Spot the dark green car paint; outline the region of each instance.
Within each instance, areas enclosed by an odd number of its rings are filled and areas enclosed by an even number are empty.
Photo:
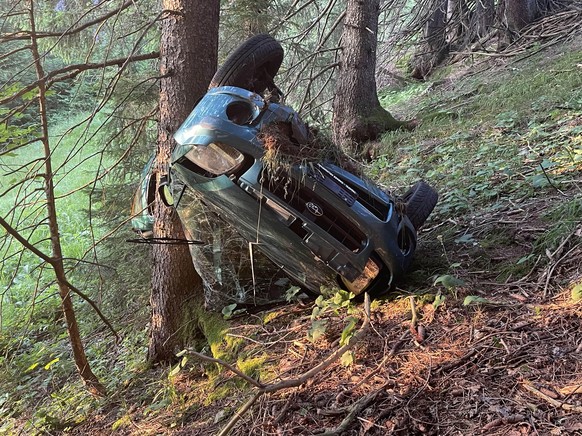
[[[307,129],[293,110],[285,105],[265,101],[256,94],[236,87],[222,87],[210,90],[175,134],[177,145],[172,155],[172,173],[197,194],[205,204],[295,280],[313,292],[320,292],[320,285],[333,286],[346,281],[351,282],[363,273],[371,258],[380,268],[380,273],[366,290],[377,294],[388,290],[394,278],[402,275],[410,264],[416,245],[416,232],[406,216],[396,213],[394,200],[375,186],[331,164],[307,164],[293,166],[287,175],[296,192],[288,195],[264,173],[262,158],[264,151],[258,135],[264,125],[276,122],[290,123],[298,143],[307,136]],[[226,144],[244,155],[244,162],[229,174],[210,174],[186,156],[196,146],[198,151],[212,143]]]

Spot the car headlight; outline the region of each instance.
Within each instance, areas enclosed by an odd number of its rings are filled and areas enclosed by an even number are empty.
[[[220,175],[233,172],[241,165],[244,160],[244,155],[234,148],[226,144],[218,142],[213,142],[207,145],[193,145],[191,149],[186,153],[185,157],[201,168],[215,175]]]

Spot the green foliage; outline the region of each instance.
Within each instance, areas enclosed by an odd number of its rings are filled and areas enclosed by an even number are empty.
[[[490,305],[495,303],[488,299],[478,296],[473,295],[470,295],[466,296],[463,302],[463,306],[485,305]]]
[[[347,321],[347,325],[344,328],[341,335],[340,340],[340,346],[342,346],[347,345],[352,337],[358,321],[359,321],[358,318],[352,317],[348,317],[346,321]]]
[[[424,178],[438,188],[440,198],[435,211],[429,219],[437,221],[445,217],[468,213],[488,205],[498,205],[503,199],[542,194],[556,187],[567,189],[571,182],[570,174],[581,169],[580,127],[576,121],[581,114],[578,104],[582,94],[582,77],[571,66],[580,60],[580,52],[563,55],[541,69],[535,60],[500,78],[499,73],[467,77],[456,81],[454,86],[428,94],[416,106],[416,117],[420,119],[420,125],[412,135],[408,132],[390,132],[384,136],[378,158],[374,160],[368,170],[373,178],[390,186],[406,187],[419,178]],[[404,97],[417,91],[416,85],[400,91]],[[397,93],[389,91],[397,102]],[[542,55],[538,55],[538,62],[542,61]]]
[[[313,319],[310,327],[307,333],[307,337],[311,342],[315,342],[321,337],[325,334],[326,328],[328,323],[328,319]]]
[[[311,318],[311,326],[308,331],[307,336],[311,342],[315,342],[325,334],[329,321],[329,316],[337,316],[354,313],[356,309],[353,300],[355,296],[353,293],[342,290],[337,290],[334,294],[327,298],[321,295],[316,299]],[[359,319],[350,315],[346,320],[346,324],[340,336],[340,347],[348,344],[354,333],[358,320]],[[354,357],[352,352],[348,350],[341,358],[342,365],[349,366],[353,361]]]
[[[537,239],[534,248],[535,253],[546,255],[547,250],[552,252],[557,249],[562,242],[573,234],[576,228],[580,223],[580,218],[582,215],[582,198],[578,198],[574,197],[566,200],[554,208],[543,214],[542,218],[550,224],[550,228],[542,235]]]
[[[458,278],[448,274],[444,275],[442,275],[436,278],[434,285],[441,284],[449,291],[453,290],[458,287],[462,286],[466,283],[464,281]]]
[[[344,366],[349,366],[353,364],[355,357],[354,352],[351,350],[347,350],[340,358],[340,363]]]
[[[232,304],[226,306],[222,309],[222,313],[225,319],[230,319],[233,315],[237,306],[236,302]]]
[[[301,288],[298,286],[292,286],[286,291],[286,295],[285,297],[287,302],[289,302],[297,300],[297,295],[301,292]]]
[[[412,99],[417,97],[427,90],[427,89],[430,84],[426,83],[415,82],[401,90],[395,90],[388,88],[381,90],[378,94],[380,103],[385,107],[390,107],[409,102]]]
[[[318,296],[315,301],[315,305],[311,317],[312,321],[332,311],[335,315],[339,315],[340,309],[345,309],[349,315],[355,311],[353,300],[356,294],[340,289],[335,291],[331,296],[327,298],[322,295]]]
[[[446,297],[447,296],[443,295],[439,292],[434,298],[432,305],[435,311],[437,308],[445,303]]]

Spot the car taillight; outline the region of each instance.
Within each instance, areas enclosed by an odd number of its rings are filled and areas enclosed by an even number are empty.
[[[196,165],[215,175],[220,175],[233,172],[241,165],[244,160],[244,156],[239,151],[228,145],[218,142],[213,142],[207,145],[193,145],[190,151],[187,152],[185,156]]]

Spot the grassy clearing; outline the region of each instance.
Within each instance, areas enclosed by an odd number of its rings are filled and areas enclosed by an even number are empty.
[[[544,68],[538,68],[540,59],[533,59],[517,68],[482,76],[471,76],[440,84],[427,93],[426,98],[417,103],[420,126],[412,138],[405,132],[393,132],[384,137],[378,158],[368,167],[369,174],[389,188],[408,186],[416,179],[422,177],[435,184],[442,194],[433,219],[439,220],[451,214],[469,213],[486,206],[497,207],[509,198],[518,199],[542,194],[556,188],[567,190],[572,187],[571,178],[582,166],[581,138],[582,128],[579,121],[582,111],[582,77],[575,66],[582,58],[579,51],[552,60],[544,60]]]
[[[59,228],[64,254],[67,258],[76,259],[84,257],[94,238],[99,238],[103,230],[89,225],[88,211],[93,208],[89,194],[93,181],[106,167],[110,160],[102,154],[102,137],[95,122],[88,130],[82,127],[72,128],[83,120],[83,114],[54,124],[51,130],[52,161]],[[47,287],[53,277],[48,269],[37,269],[38,259],[29,253],[19,254],[23,248],[15,241],[0,248],[0,256],[4,261],[0,283],[9,288],[1,295],[7,304],[2,304],[2,326],[5,327],[28,317],[19,308],[29,311],[35,288],[41,290]],[[37,177],[0,197],[0,208],[4,216],[13,217],[19,228],[29,228],[34,230],[25,232],[27,239],[46,253],[50,253],[49,229],[46,224],[37,225],[45,219],[45,201],[42,178]],[[6,172],[12,170],[10,176],[1,178],[0,190],[5,191],[31,174],[44,172],[43,159],[44,154],[42,144],[37,142],[29,145],[2,161]],[[56,292],[53,286],[44,291],[42,296],[55,303],[58,299],[49,296]]]
[[[404,131],[386,134],[379,149],[379,157],[368,166],[368,173],[388,188],[403,189],[419,178],[425,178],[440,191],[439,203],[426,226],[437,229],[422,238],[421,252],[439,253],[440,262],[420,255],[416,263],[418,271],[412,273],[411,291],[420,284],[414,277],[428,274],[433,280],[443,274],[461,274],[481,270],[487,271],[492,280],[503,282],[524,276],[534,268],[549,264],[546,252],[554,252],[580,223],[580,173],[582,165],[582,76],[578,66],[582,60],[582,51],[575,50],[564,53],[543,52],[520,62],[509,60],[506,66],[463,75],[451,72],[453,79],[438,80],[413,102],[417,116],[422,122],[412,138]],[[526,212],[530,221],[521,222],[505,214],[514,212],[521,218],[520,210]],[[430,286],[430,281],[425,278],[424,286]]]
[[[63,323],[57,287],[52,283],[54,276],[49,267],[39,267],[39,258],[23,250],[16,241],[0,246],[0,257],[3,261],[0,277],[1,302],[0,351],[1,384],[3,393],[0,397],[0,433],[9,432],[14,418],[36,404],[37,412],[35,423],[38,427],[59,427],[59,422],[71,426],[88,413],[94,403],[77,382],[65,383],[75,371],[70,355],[70,347]],[[111,162],[111,158],[103,154],[103,138],[98,117],[87,129],[81,126],[85,115],[80,114],[66,119],[52,120],[50,134],[57,210],[61,242],[67,265],[72,266],[76,259],[83,258],[92,244],[105,231],[95,218],[90,226],[89,210],[97,210],[89,195],[94,187],[101,188],[102,182],[91,183]],[[0,208],[2,215],[13,219],[19,229],[28,228],[24,235],[40,249],[50,254],[49,233],[47,224],[36,225],[45,218],[45,201],[41,177],[33,179],[9,191],[18,181],[35,172],[43,173],[43,147],[37,142],[18,150],[13,154],[2,158],[2,171],[8,175],[0,178],[0,191],[7,193],[0,198]],[[81,269],[69,278],[94,298],[98,297],[91,286],[86,286],[90,280]],[[104,343],[89,341],[86,349],[90,356],[105,355],[110,351]],[[53,406],[46,407],[38,402],[49,399],[48,404],[60,404],[64,414],[61,421],[55,417],[56,412]],[[97,374],[111,374],[111,368],[95,365]],[[87,333],[96,327],[87,321],[80,326]],[[138,332],[133,331],[131,337],[139,337]],[[120,344],[121,349],[127,350],[126,344]],[[72,410],[67,405],[77,405]]]

